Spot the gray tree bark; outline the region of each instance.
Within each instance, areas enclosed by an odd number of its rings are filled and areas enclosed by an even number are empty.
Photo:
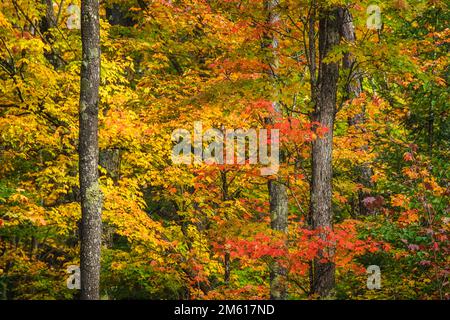
[[[80,92],[79,129],[79,174],[82,216],[81,231],[81,254],[80,258],[81,270],[81,300],[99,300],[100,263],[101,247],[102,223],[101,213],[102,207],[102,194],[100,189],[98,167],[99,159],[98,136],[98,115],[100,72],[100,45],[99,4],[98,0],[82,0],[81,5],[81,26],[82,48],[82,58]]]
[[[356,69],[356,60],[353,55],[349,52],[345,52],[343,59],[343,68],[349,71],[349,78],[346,84],[346,96],[348,99],[352,98],[357,97],[361,94],[362,90],[361,78],[359,73]],[[350,12],[347,8],[338,8],[338,15],[339,31],[341,38],[345,40],[350,43],[354,43],[356,39],[352,16]]]
[[[333,131],[336,108],[337,87],[339,75],[339,64],[335,62],[325,63],[324,59],[335,45],[339,44],[340,39],[338,21],[338,10],[324,10],[320,11],[319,30],[319,71],[316,90],[317,94],[313,116],[313,121],[319,122],[323,126],[329,129],[323,138],[318,138],[313,142],[312,153],[312,173],[310,210],[312,226],[315,230],[319,230],[319,234],[322,239],[326,239],[329,230],[333,229],[332,194],[332,165]],[[335,266],[333,261],[334,247],[321,249],[312,264],[312,274],[311,292],[325,298],[331,294],[335,284]],[[326,257],[326,262],[321,260]]]
[[[287,189],[281,178],[278,177],[272,180],[269,180],[268,184],[271,222],[271,229],[287,233],[288,229],[288,202]],[[277,261],[273,261],[270,265],[270,298],[274,300],[285,300],[287,297],[287,270]],[[263,47],[269,48],[270,52],[269,59],[269,67],[270,65],[269,77],[274,84],[277,76],[276,73],[278,66],[278,57],[275,51],[278,47],[278,41],[273,31],[269,29],[265,34]],[[271,29],[280,19],[277,11],[279,4],[279,0],[267,0],[265,3],[265,9],[267,17],[267,23]],[[281,112],[279,103],[273,100],[274,111]],[[268,119],[268,123],[273,123],[273,119]],[[278,95],[275,92],[274,96]]]
[[[269,181],[268,185],[269,189],[270,203],[271,229],[281,231],[287,234],[288,228],[288,199],[286,186],[279,179]],[[285,267],[281,265],[278,261],[274,261],[271,265],[270,276],[270,298],[274,300],[287,300],[287,271]]]

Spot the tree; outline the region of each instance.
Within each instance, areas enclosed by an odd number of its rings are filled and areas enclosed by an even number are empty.
[[[332,298],[341,299],[448,299],[450,190],[448,85],[449,11],[443,0],[416,1],[412,7],[399,0],[380,3],[383,23],[366,12],[371,2],[255,0],[206,1],[202,0],[166,1],[109,0],[100,3],[101,35],[101,75],[92,63],[89,40],[95,39],[88,31],[82,45],[79,28],[79,1],[0,1],[0,240],[0,299],[72,299],[81,296],[70,284],[67,272],[80,263],[79,231],[81,218],[80,183],[83,201],[83,281],[83,299],[98,298],[98,273],[101,235],[101,274],[103,299],[285,299]],[[279,171],[269,178],[260,174],[263,163],[201,163],[193,165],[174,164],[172,157],[172,132],[182,128],[192,133],[192,125],[202,121],[204,148],[213,141],[205,135],[207,128],[218,128],[215,133],[230,129],[279,129],[281,146]],[[366,290],[368,265],[378,265],[382,272],[382,289]],[[96,109],[98,102],[98,164],[96,142],[85,138],[96,136]],[[80,109],[80,63],[84,49],[81,93],[84,103]],[[79,143],[78,121],[92,121],[81,126],[84,144]],[[312,183],[311,155],[314,150],[314,187]],[[88,168],[90,182],[79,181],[79,172],[84,179]],[[363,178],[355,169],[369,168]],[[206,148],[202,155],[221,154]],[[304,210],[315,199],[313,211]],[[93,86],[100,75],[101,87]],[[248,134],[249,148],[255,139]],[[357,215],[358,194],[361,214]],[[213,140],[223,140],[220,132]],[[97,73],[94,81],[89,70]]]
[[[275,101],[271,102],[276,113],[280,114],[280,104],[276,99],[276,76],[276,72],[278,65],[278,59],[276,50],[278,49],[278,41],[274,32],[269,29],[276,27],[280,19],[278,11],[279,0],[268,0],[264,2],[265,11],[267,16],[267,23],[268,29],[265,34],[263,47],[268,48],[270,52],[269,55],[269,69],[268,73],[270,81],[273,82],[275,94],[273,94]],[[288,198],[286,185],[278,175],[275,179],[270,179],[268,183],[270,209],[271,229],[287,233],[288,229]],[[270,264],[270,298],[276,300],[285,300],[287,296],[287,271],[278,260]],[[267,122],[273,124],[274,119],[268,119]]]
[[[312,172],[310,216],[313,229],[319,230],[321,239],[325,241],[333,228],[333,214],[331,205],[332,195],[332,164],[333,130],[336,107],[337,86],[339,75],[339,67],[338,62],[329,62],[325,60],[335,45],[339,44],[338,9],[324,9],[319,11],[319,62],[317,84],[312,80],[312,86],[315,108],[313,114],[313,121],[328,129],[323,138],[314,140],[312,150]],[[312,265],[312,275],[311,292],[324,297],[330,294],[334,287],[335,279],[335,267],[332,259],[334,255],[334,248],[330,246],[319,252]],[[314,22],[310,24],[310,28],[314,27]],[[314,59],[310,56],[310,65]],[[312,36],[310,44],[314,41]]]
[[[100,258],[101,248],[102,220],[101,216],[102,206],[102,194],[100,189],[98,167],[99,158],[98,137],[98,116],[100,73],[100,36],[99,13],[99,0],[83,0],[81,8],[82,65],[81,70],[80,101],[79,118],[79,173],[82,213],[81,236],[81,298],[88,300],[99,299]]]

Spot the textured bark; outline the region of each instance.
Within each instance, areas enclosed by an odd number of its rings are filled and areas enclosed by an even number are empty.
[[[287,233],[288,227],[288,202],[287,189],[280,177],[268,182],[270,208],[271,224],[272,229]],[[274,300],[285,300],[287,297],[287,270],[277,261],[270,263],[270,297]],[[278,67],[278,59],[276,51],[278,47],[278,41],[274,33],[268,30],[264,36],[264,40],[263,47],[270,49],[269,62],[270,69],[269,76],[272,82],[276,82],[276,71]],[[279,0],[267,0],[265,3],[265,9],[267,16],[267,24],[272,28],[279,20],[279,14],[276,9],[279,5]],[[279,104],[276,100],[272,103],[276,112],[280,112],[280,108]],[[269,123],[273,123],[273,119],[267,119]],[[274,95],[276,97],[276,91]]]
[[[335,45],[339,44],[338,10],[322,11],[319,23],[319,72],[317,84],[317,96],[313,117],[313,121],[319,122],[323,126],[329,129],[323,138],[316,139],[313,143],[312,154],[311,214],[312,227],[320,232],[321,238],[325,239],[329,230],[332,230],[333,217],[332,206],[332,164],[333,130],[336,105],[337,86],[339,74],[339,66],[338,62],[324,63],[323,60]],[[318,256],[313,262],[311,292],[325,298],[331,294],[335,283],[335,267],[332,259],[334,255],[334,248],[325,248],[319,252]],[[320,260],[327,258],[326,263]]]
[[[348,99],[352,98],[357,97],[361,94],[362,90],[361,76],[356,68],[356,60],[353,55],[349,52],[345,52],[343,59],[343,68],[349,71],[349,77],[346,88],[346,96]],[[338,8],[338,17],[339,31],[341,38],[350,43],[354,43],[356,39],[352,16],[350,12],[347,8]]]
[[[288,229],[288,199],[286,186],[280,180],[273,180],[269,182],[270,209],[271,223],[272,229],[287,233]],[[285,300],[287,297],[287,270],[279,262],[275,261],[271,264],[270,277],[270,297],[274,300]]]
[[[99,300],[100,257],[101,249],[102,220],[101,222],[102,195],[99,185],[98,160],[99,156],[98,141],[98,116],[100,69],[99,7],[99,0],[83,0],[81,4],[81,21],[82,57],[80,95],[79,124],[80,128],[79,137],[79,166],[80,188],[82,215],[81,234],[81,299],[88,300]]]

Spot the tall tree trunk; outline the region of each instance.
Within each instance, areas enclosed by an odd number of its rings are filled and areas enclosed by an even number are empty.
[[[319,231],[320,238],[326,240],[328,232],[332,230],[333,224],[332,199],[332,164],[333,130],[336,107],[337,86],[339,74],[339,64],[335,62],[325,63],[323,60],[335,45],[339,44],[338,11],[334,9],[320,11],[319,30],[319,73],[317,83],[317,95],[313,117],[314,121],[329,129],[324,137],[316,139],[313,143],[312,152],[312,168],[311,201],[310,205],[312,225],[314,229]],[[335,284],[335,266],[333,261],[334,253],[334,247],[328,247],[319,251],[318,255],[313,262],[311,290],[313,294],[325,297],[331,294]]]
[[[271,229],[287,233],[288,229],[288,202],[287,189],[281,178],[277,177],[277,179],[269,180],[268,184],[271,222]],[[273,31],[269,28],[273,28],[279,20],[279,13],[277,12],[279,4],[279,0],[265,0],[265,9],[267,17],[267,23],[269,27],[265,34],[263,46],[270,51],[269,58],[269,65],[270,67],[269,76],[271,80],[275,85],[276,77],[276,71],[278,67],[278,59],[276,51],[278,47],[278,41]],[[277,260],[270,264],[270,297],[274,300],[285,300],[287,297],[287,270]],[[279,103],[274,98],[273,107],[276,112],[281,112]],[[267,119],[269,123],[273,123],[273,119]],[[276,94],[272,95],[276,98],[277,94],[275,86],[274,88]]]
[[[99,184],[98,163],[99,159],[98,136],[98,115],[100,72],[100,47],[99,4],[98,0],[82,0],[81,6],[82,65],[81,70],[80,97],[79,124],[79,173],[82,215],[81,234],[81,298],[85,300],[99,300],[100,263],[102,224],[101,218],[102,202],[102,195]]]

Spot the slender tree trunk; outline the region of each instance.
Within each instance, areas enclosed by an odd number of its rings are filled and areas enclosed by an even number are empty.
[[[362,90],[362,80],[358,70],[356,68],[356,60],[353,55],[349,52],[345,52],[343,59],[343,68],[349,71],[349,80],[346,85],[346,97],[349,99],[357,97],[361,94]],[[347,8],[338,8],[338,15],[339,31],[341,38],[350,43],[354,43],[356,39],[352,16],[350,12]]]
[[[288,229],[288,202],[287,189],[281,178],[277,177],[277,179],[269,180],[268,184],[270,207],[271,229],[287,233]],[[264,2],[267,16],[267,23],[269,27],[264,37],[263,47],[270,50],[269,59],[269,64],[270,68],[269,75],[271,81],[275,83],[276,79],[276,71],[278,67],[278,59],[276,51],[278,47],[278,41],[274,33],[270,28],[273,28],[279,20],[279,14],[277,11],[279,4],[279,0],[268,0]],[[287,270],[277,260],[270,264],[270,297],[274,300],[285,300],[287,297]],[[279,103],[274,99],[273,104],[275,112],[281,112]],[[273,119],[267,119],[269,123],[273,123]],[[274,97],[278,96],[274,87],[275,92]]]
[[[98,138],[98,116],[100,69],[99,0],[82,0],[81,6],[82,65],[81,70],[79,125],[79,170],[82,216],[81,235],[81,299],[86,300],[99,300],[100,264],[102,224],[101,218],[102,202],[102,195],[99,184],[98,163],[99,159]]]
[[[229,251],[226,247],[226,250],[224,256],[224,267],[225,271],[224,276],[224,281],[227,286],[228,286],[230,281],[231,275],[231,256]],[[227,177],[227,172],[228,171],[225,170],[221,171],[222,189],[222,201],[227,202],[229,199],[228,189],[229,189]]]
[[[229,285],[231,274],[231,261],[230,253],[227,251],[224,256],[224,264],[225,270],[224,277],[224,281],[227,286]]]
[[[279,180],[271,180],[269,183],[270,209],[271,221],[271,229],[287,233],[288,229],[288,200],[286,186]],[[287,271],[285,267],[281,265],[278,261],[274,261],[271,265],[270,276],[270,297],[274,300],[285,300],[287,297]]]
[[[339,74],[339,64],[335,62],[325,63],[323,60],[335,45],[339,44],[339,34],[337,10],[325,10],[320,12],[319,29],[319,72],[317,84],[317,95],[313,117],[313,121],[318,122],[328,130],[324,137],[316,139],[313,143],[312,152],[311,216],[312,227],[319,232],[320,237],[325,240],[333,225],[332,198],[332,164],[333,130],[336,107],[337,86]],[[311,292],[325,298],[331,294],[335,284],[335,266],[333,261],[334,253],[334,247],[328,247],[319,251],[318,255],[313,262]]]

